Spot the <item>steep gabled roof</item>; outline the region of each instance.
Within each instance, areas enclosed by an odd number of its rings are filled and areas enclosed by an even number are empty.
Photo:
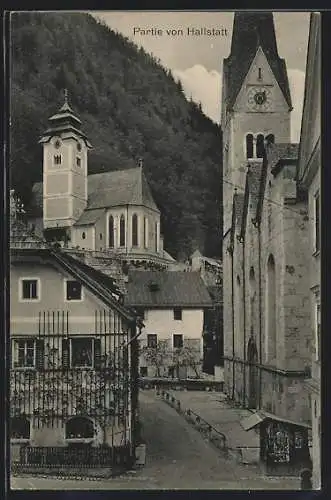
[[[224,95],[225,105],[227,109],[232,109],[247,74],[259,47],[262,49],[266,57],[276,79],[289,107],[292,108],[290,90],[285,60],[279,57],[277,47],[273,17],[272,12],[236,12],[234,16],[234,20],[231,50],[229,57],[223,60],[223,75]]]
[[[101,173],[88,176],[88,199],[87,210],[91,209],[129,205],[143,205],[154,210],[159,211],[154,201],[145,176],[141,167],[137,168]]]
[[[212,301],[207,289],[201,277],[199,272],[171,271],[129,271],[129,280],[127,286],[127,294],[125,297],[125,304],[134,307],[145,307],[149,308],[156,307],[180,307],[199,308],[212,306]]]

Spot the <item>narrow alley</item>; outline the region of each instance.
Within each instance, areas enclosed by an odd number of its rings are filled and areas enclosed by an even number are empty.
[[[146,465],[139,470],[129,472],[117,478],[106,480],[93,481],[89,480],[67,480],[51,478],[12,477],[11,489],[69,489],[82,490],[147,489],[268,489],[299,489],[299,480],[295,478],[268,478],[262,476],[256,467],[237,464],[233,461],[223,458],[220,453],[195,430],[182,416],[155,395],[154,391],[141,391],[140,396],[141,415],[143,424],[143,431],[147,446]]]

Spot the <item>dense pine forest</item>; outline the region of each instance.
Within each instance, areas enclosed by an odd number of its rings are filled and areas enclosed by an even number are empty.
[[[162,227],[166,248],[175,258],[184,259],[197,248],[209,256],[219,256],[221,251],[221,179],[222,165],[220,128],[204,115],[199,104],[186,99],[180,82],[175,81],[170,71],[164,68],[157,59],[88,14],[78,13],[30,13],[13,14],[11,20],[11,141],[10,168],[11,184],[19,193],[25,203],[29,203],[32,184],[42,179],[42,149],[38,142],[39,136],[46,129],[48,117],[56,112],[63,102],[63,88],[68,89],[72,106],[82,121],[82,127],[93,146],[89,156],[89,173],[129,168],[137,165],[138,157],[143,159],[145,172],[157,204],[162,212]]]

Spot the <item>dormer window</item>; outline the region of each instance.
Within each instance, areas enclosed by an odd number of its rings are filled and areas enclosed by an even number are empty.
[[[62,156],[60,155],[54,155],[54,165],[61,165],[62,161]]]

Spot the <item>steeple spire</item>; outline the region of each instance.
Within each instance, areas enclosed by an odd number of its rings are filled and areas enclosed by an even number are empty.
[[[226,97],[227,107],[231,109],[244,82],[244,80],[260,45],[265,55],[277,81],[290,108],[292,108],[289,85],[285,61],[279,57],[277,46],[273,16],[272,12],[235,12],[234,17],[233,32],[231,46],[231,51],[229,57],[225,59],[223,68],[225,79]]]
[[[69,95],[68,90],[66,87],[64,90],[64,103],[60,109],[59,112],[68,112],[73,113],[73,111],[69,104]]]

